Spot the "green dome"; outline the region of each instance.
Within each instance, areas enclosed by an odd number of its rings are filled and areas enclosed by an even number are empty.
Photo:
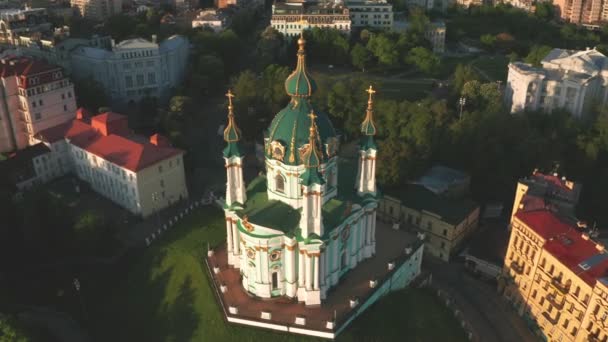
[[[318,146],[322,152],[322,159],[327,159],[327,152],[325,146],[329,138],[336,137],[336,132],[329,118],[326,114],[315,109],[308,99],[300,99],[294,98],[291,102],[274,117],[267,132],[268,142],[266,153],[269,158],[273,158],[273,153],[269,145],[274,141],[279,141],[284,148],[283,163],[290,165],[299,165],[304,163],[301,159],[299,148],[309,143],[309,132],[311,124],[309,114],[313,111],[317,115],[316,122],[318,133]]]
[[[288,95],[292,97],[310,97],[315,90],[317,89],[315,81],[311,78],[306,69],[305,54],[305,41],[303,37],[298,38],[299,49],[297,55],[298,57],[296,69],[288,77],[285,82],[285,88]]]

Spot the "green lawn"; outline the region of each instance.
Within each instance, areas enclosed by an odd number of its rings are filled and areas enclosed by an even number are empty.
[[[204,208],[189,216],[144,252],[136,252],[125,261],[120,269],[110,269],[105,272],[82,276],[82,286],[89,317],[88,324],[99,341],[220,341],[319,341],[311,338],[230,325],[224,322],[211,290],[202,262],[208,244],[215,245],[223,239],[225,226],[222,211],[212,208]],[[423,290],[406,290],[392,295],[379,303],[350,327],[338,340],[343,341],[375,340],[380,341],[406,340],[421,341],[464,341],[464,335],[458,324],[451,315],[433,295]]]
[[[509,60],[506,56],[498,55],[493,56],[481,56],[474,60],[471,64],[482,71],[491,78],[489,81],[506,81],[508,72],[508,66]]]

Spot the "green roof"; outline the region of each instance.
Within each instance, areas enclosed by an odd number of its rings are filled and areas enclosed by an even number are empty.
[[[269,200],[267,193],[267,178],[264,176],[259,176],[251,181],[247,189],[247,199],[243,209],[237,211],[240,217],[247,214],[249,222],[284,232],[285,234],[299,236],[299,224],[301,215],[300,210],[295,210],[290,206],[278,200]],[[325,237],[336,227],[342,223],[348,216],[346,211],[349,201],[353,204],[358,204],[362,205],[369,200],[375,200],[374,196],[369,196],[362,198],[357,195],[354,187],[356,174],[356,170],[355,163],[351,161],[340,162],[339,171],[338,196],[327,201],[322,208],[323,221],[325,233]]]
[[[234,156],[238,156],[239,157],[243,155],[237,142],[229,142],[223,151],[223,155],[227,158],[229,158]]]
[[[377,151],[377,146],[373,137],[374,136],[369,135],[365,135],[361,138],[360,143],[360,148],[364,150],[372,149],[376,149]]]
[[[308,99],[292,99],[292,101],[274,117],[267,131],[269,142],[278,141],[285,147],[285,154],[282,162],[288,165],[301,165],[303,162],[300,157],[299,148],[309,143],[309,130],[311,125],[309,115],[313,111],[317,115],[316,122],[319,137],[318,144],[324,158],[327,158],[327,152],[325,146],[329,138],[338,136],[328,116],[324,113],[315,109]],[[267,148],[266,152],[268,158],[272,158],[272,154]],[[293,152],[293,160],[291,155]]]
[[[391,188],[386,191],[387,195],[400,200],[402,205],[419,211],[423,210],[441,216],[442,220],[450,224],[455,225],[460,223],[472,212],[478,207],[477,203],[472,200],[467,198],[463,199],[454,199],[438,195],[421,185],[415,184],[407,184],[407,185],[395,188]]]
[[[297,55],[298,58],[296,68],[288,77],[285,82],[285,88],[288,95],[294,97],[310,97],[317,88],[314,80],[308,73],[306,69],[305,52],[304,45],[305,47],[305,41],[302,36],[298,39],[299,49]]]
[[[317,167],[312,167],[314,168],[308,168],[300,177],[302,180],[302,184],[308,186],[312,185],[313,184],[318,184],[322,185],[326,183],[322,176]]]

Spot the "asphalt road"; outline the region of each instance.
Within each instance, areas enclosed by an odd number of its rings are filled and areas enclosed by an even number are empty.
[[[462,264],[456,263],[445,263],[425,256],[424,268],[433,273],[433,282],[435,286],[448,293],[472,328],[479,341],[506,342],[520,341],[525,342],[535,342],[539,340],[527,327],[522,318],[498,295],[495,285],[476,278],[468,273]]]

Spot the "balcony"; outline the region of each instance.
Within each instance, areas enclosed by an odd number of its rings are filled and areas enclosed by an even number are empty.
[[[516,273],[522,275],[524,271],[524,267],[523,265],[519,265],[517,262],[513,261],[512,261],[510,265],[511,269],[516,272]]]
[[[565,304],[565,298],[560,301],[562,302],[557,301],[557,299],[553,294],[549,294],[546,296],[546,300],[554,306],[552,307],[554,307],[559,310],[563,309],[563,308]]]
[[[559,320],[558,317],[553,318],[549,313],[545,311],[542,314],[548,322],[549,322],[553,325],[557,324]]]
[[[551,285],[557,290],[563,294],[567,294],[569,292],[570,286],[569,284],[563,284],[561,281],[561,279],[557,278],[554,277],[551,281]]]

